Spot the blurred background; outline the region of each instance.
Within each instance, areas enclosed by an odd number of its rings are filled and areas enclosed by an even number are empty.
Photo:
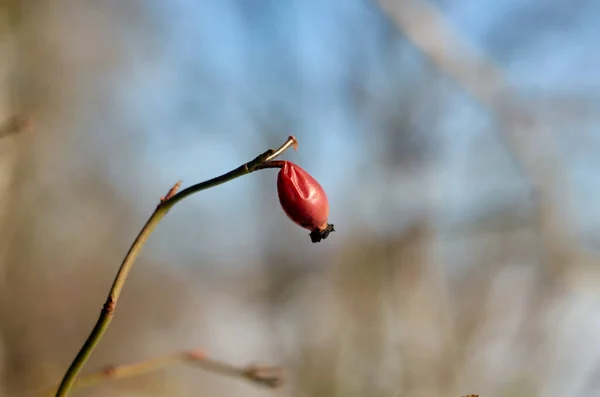
[[[239,364],[257,361],[281,364],[286,369],[286,386],[276,391],[180,365],[143,376],[73,392],[73,396],[464,396],[592,396],[600,392],[600,270],[597,257],[600,246],[600,155],[600,33],[598,0],[554,1],[359,0],[47,1],[2,0],[0,8],[0,293],[0,396],[34,396],[59,381],[93,326],[123,256],[158,201],[178,179],[186,186],[226,172],[295,134],[301,147],[284,155],[311,173],[327,191],[336,232],[318,245],[287,219],[276,200],[276,170],[266,170],[194,196],[173,209],[150,239],[129,278],[111,327],[83,371],[88,373],[110,364],[129,363],[183,349],[203,347],[214,357]]]

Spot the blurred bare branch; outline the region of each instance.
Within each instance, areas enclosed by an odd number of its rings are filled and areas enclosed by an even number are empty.
[[[157,371],[176,364],[188,364],[193,365],[205,371],[221,375],[244,379],[263,386],[275,388],[280,386],[283,382],[283,369],[278,366],[251,364],[241,367],[228,363],[209,358],[201,349],[179,352],[130,364],[114,365],[108,366],[98,371],[81,376],[74,385],[74,389],[87,388],[104,382],[125,379],[143,375],[152,372]],[[57,385],[51,391],[47,391],[44,395],[54,396]]]
[[[549,143],[554,141],[550,131],[539,128],[539,121],[526,107],[509,85],[503,71],[499,68],[483,54],[467,44],[467,40],[448,24],[444,16],[437,9],[421,0],[379,0],[377,1],[414,45],[434,62],[441,71],[453,78],[477,100],[496,114],[503,123],[515,124],[510,128],[502,129],[505,140],[529,179],[539,188],[549,188],[557,183],[557,179],[560,175],[557,171],[562,169],[557,155]],[[529,128],[528,134],[524,134],[520,127]],[[533,154],[543,151],[543,155]]]
[[[543,241],[544,258],[547,263],[546,271],[554,275],[562,274],[565,266],[564,261],[556,258],[562,258],[576,246],[568,237],[570,217],[567,213],[569,200],[566,193],[564,167],[558,155],[555,140],[550,129],[539,120],[526,102],[522,100],[509,84],[502,70],[485,56],[467,43],[466,39],[450,26],[445,17],[433,6],[422,0],[376,0],[400,29],[418,49],[428,56],[441,71],[451,77],[477,100],[494,113],[502,126],[499,131],[515,162],[532,185],[539,210],[540,231]]]

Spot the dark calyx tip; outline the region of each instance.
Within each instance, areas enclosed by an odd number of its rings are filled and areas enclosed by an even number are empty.
[[[333,224],[328,224],[325,229],[319,230],[313,230],[309,235],[313,243],[316,243],[327,238],[328,237],[330,233],[335,231],[334,226]]]

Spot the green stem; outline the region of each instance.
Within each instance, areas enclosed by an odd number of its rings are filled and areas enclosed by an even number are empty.
[[[158,205],[154,212],[144,226],[131,246],[120,267],[99,317],[93,329],[65,374],[55,395],[57,397],[63,397],[67,395],[75,382],[79,373],[104,334],[113,317],[117,302],[128,275],[140,251],[150,235],[162,219],[174,205],[187,197],[199,192],[225,183],[259,169],[262,164],[273,159],[281,154],[291,146],[296,147],[297,142],[291,135],[286,142],[277,150],[268,150],[251,161],[227,173],[204,182],[191,186],[174,195],[177,184]]]

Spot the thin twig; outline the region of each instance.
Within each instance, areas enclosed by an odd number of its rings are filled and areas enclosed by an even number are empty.
[[[106,367],[98,371],[80,376],[71,389],[80,389],[90,387],[105,382],[125,379],[143,375],[163,369],[173,365],[182,364],[190,364],[208,372],[247,380],[263,386],[274,388],[279,387],[283,382],[283,372],[280,366],[271,366],[249,365],[242,367],[209,358],[202,350],[194,350],[173,353],[130,364],[114,365]],[[51,393],[45,394],[49,397],[54,395],[54,389]]]
[[[559,152],[559,146],[549,126],[534,112],[513,87],[500,67],[472,45],[453,27],[439,10],[429,0],[375,0],[405,36],[444,73],[452,78],[475,99],[493,112],[500,122],[499,135],[516,167],[524,178],[530,182],[533,201],[537,204],[540,235],[545,276],[559,284],[563,283],[566,273],[576,262],[562,258],[580,254],[582,248],[571,232],[574,228],[572,221],[572,198],[567,187],[565,167]]]
[[[509,128],[500,129],[500,136],[523,175],[537,188],[546,190],[558,183],[564,183],[563,167],[558,154],[556,141],[550,131],[542,127],[540,121],[530,110],[510,84],[503,70],[483,53],[478,51],[467,39],[451,26],[447,19],[430,1],[424,0],[376,0],[401,32],[409,39],[414,46],[431,60],[441,72],[451,77],[476,100],[495,113]],[[552,194],[560,194],[553,189]]]
[[[74,384],[79,373],[104,334],[112,319],[120,295],[129,273],[140,251],[155,228],[172,207],[187,197],[204,190],[215,187],[257,170],[260,165],[267,161],[272,159],[281,154],[291,146],[297,145],[296,139],[292,136],[277,150],[269,149],[252,160],[225,174],[187,188],[173,195],[179,184],[176,184],[159,203],[151,216],[140,232],[130,248],[119,269],[96,324],[67,371],[55,395],[57,397],[65,397]]]

